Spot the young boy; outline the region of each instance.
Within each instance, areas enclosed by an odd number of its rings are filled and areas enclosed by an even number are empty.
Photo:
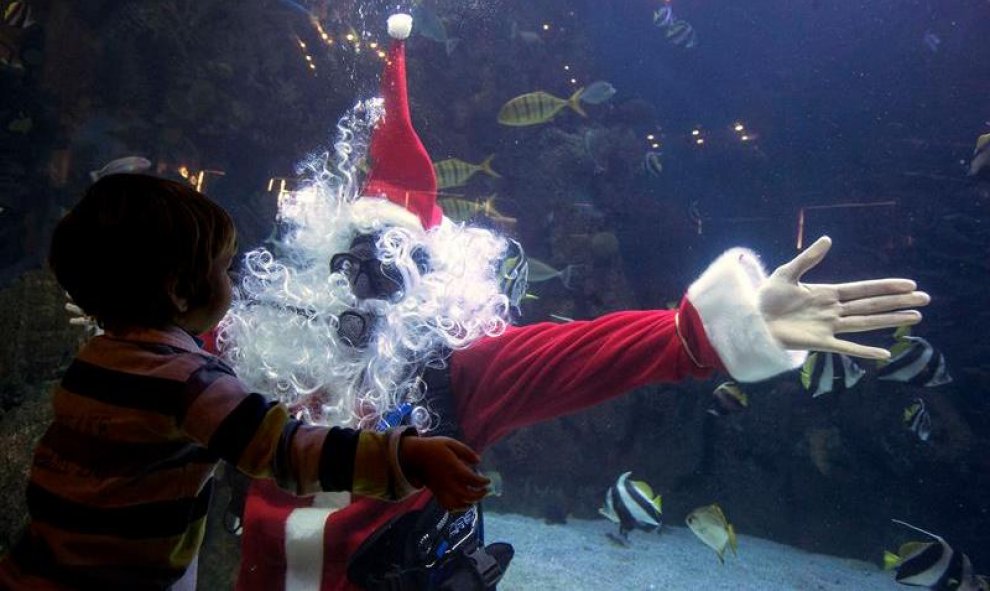
[[[340,489],[382,499],[401,499],[424,485],[449,509],[463,509],[482,498],[488,481],[471,470],[480,459],[470,448],[448,437],[418,438],[414,429],[379,433],[307,425],[290,417],[285,407],[247,389],[226,364],[202,350],[195,336],[212,329],[228,310],[232,293],[228,272],[237,247],[233,221],[223,209],[186,185],[144,175],[118,174],[99,179],[57,226],[51,245],[50,264],[60,284],[86,313],[96,318],[105,333],[88,341],[66,372],[54,395],[54,419],[35,451],[27,494],[31,521],[22,540],[0,563],[0,589],[195,589],[196,557],[202,541],[215,466],[224,459],[252,477],[272,479],[281,487],[299,494]]]

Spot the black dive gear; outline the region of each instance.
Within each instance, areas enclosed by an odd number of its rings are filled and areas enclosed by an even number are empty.
[[[504,543],[483,544],[481,532],[481,507],[477,505],[465,512],[454,514],[447,512],[433,499],[421,510],[408,512],[393,519],[365,541],[354,554],[348,565],[348,579],[369,591],[492,591],[503,575],[514,553],[511,545]]]
[[[376,243],[381,234],[361,234],[354,238],[348,252],[334,254],[330,261],[331,271],[343,274],[348,280],[356,297],[360,299],[380,299],[394,302],[401,298],[403,288],[401,275],[394,265],[382,263],[376,256]],[[426,273],[429,269],[429,257],[425,250],[418,248],[413,250],[411,256],[421,274]]]
[[[354,310],[349,310],[341,313],[338,317],[338,325],[337,329],[338,335],[345,344],[355,348],[363,348],[367,346],[370,341],[373,328],[377,320],[377,316],[371,313]]]
[[[348,564],[348,579],[368,591],[492,591],[505,572],[514,554],[512,545],[501,542],[484,545],[483,512],[479,503],[463,513],[448,513],[432,498],[424,508],[397,516],[376,531],[355,551]],[[457,420],[448,368],[426,368],[421,376],[427,386],[424,403],[437,418],[429,434],[463,439]],[[393,419],[408,421],[409,413],[399,410],[382,423],[381,428],[395,427]]]
[[[348,252],[332,255],[330,262],[331,272],[343,274],[347,279],[355,296],[359,299],[377,299],[394,302],[402,298],[403,292],[403,283],[401,273],[391,264],[382,263],[376,256],[376,243],[381,234],[361,234],[354,238]],[[375,314],[359,310],[348,310],[338,315],[338,334],[343,342],[352,347],[363,348],[369,344],[373,330],[378,318]],[[410,254],[421,275],[429,271],[429,257],[425,250],[417,248]]]

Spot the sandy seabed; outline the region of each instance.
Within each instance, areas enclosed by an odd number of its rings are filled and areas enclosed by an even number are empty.
[[[605,520],[593,521],[570,519],[566,525],[547,525],[540,520],[518,515],[487,512],[485,516],[485,537],[487,542],[508,541],[514,546],[516,553],[508,572],[498,587],[500,591],[585,591],[626,590],[696,591],[701,590],[818,591],[823,590],[876,591],[909,589],[893,581],[893,575],[868,562],[810,553],[763,539],[739,535],[737,557],[728,550],[724,566],[719,563],[717,556],[685,527],[665,526],[662,533],[631,532],[629,547],[623,548],[609,541],[605,534],[617,532],[617,526]]]

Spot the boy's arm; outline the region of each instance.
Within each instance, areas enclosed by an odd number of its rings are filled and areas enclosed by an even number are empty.
[[[187,434],[219,457],[235,465],[238,469],[255,478],[272,478],[283,488],[301,495],[324,491],[351,491],[356,494],[389,500],[402,498],[416,490],[401,469],[399,455],[402,438],[416,434],[412,429],[394,430],[381,433],[341,428],[326,428],[308,425],[290,417],[285,406],[256,393],[249,393],[242,382],[223,364],[214,360],[201,367],[187,381],[187,409],[180,425]]]

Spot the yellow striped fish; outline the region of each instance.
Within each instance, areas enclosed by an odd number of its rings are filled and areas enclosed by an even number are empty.
[[[456,222],[467,222],[479,214],[497,222],[512,223],[518,220],[504,215],[493,206],[495,195],[483,200],[474,200],[452,197],[442,198],[438,200],[445,216]]]
[[[542,91],[529,93],[513,98],[503,105],[498,115],[498,123],[509,126],[527,126],[545,123],[554,117],[565,107],[569,107],[582,116],[587,116],[580,105],[579,100],[585,88],[580,88],[567,100],[563,99]]]
[[[502,177],[491,168],[491,163],[495,155],[493,154],[479,164],[473,164],[454,158],[434,163],[437,180],[437,188],[442,189],[464,185],[473,175],[479,172],[483,172],[497,179]]]

